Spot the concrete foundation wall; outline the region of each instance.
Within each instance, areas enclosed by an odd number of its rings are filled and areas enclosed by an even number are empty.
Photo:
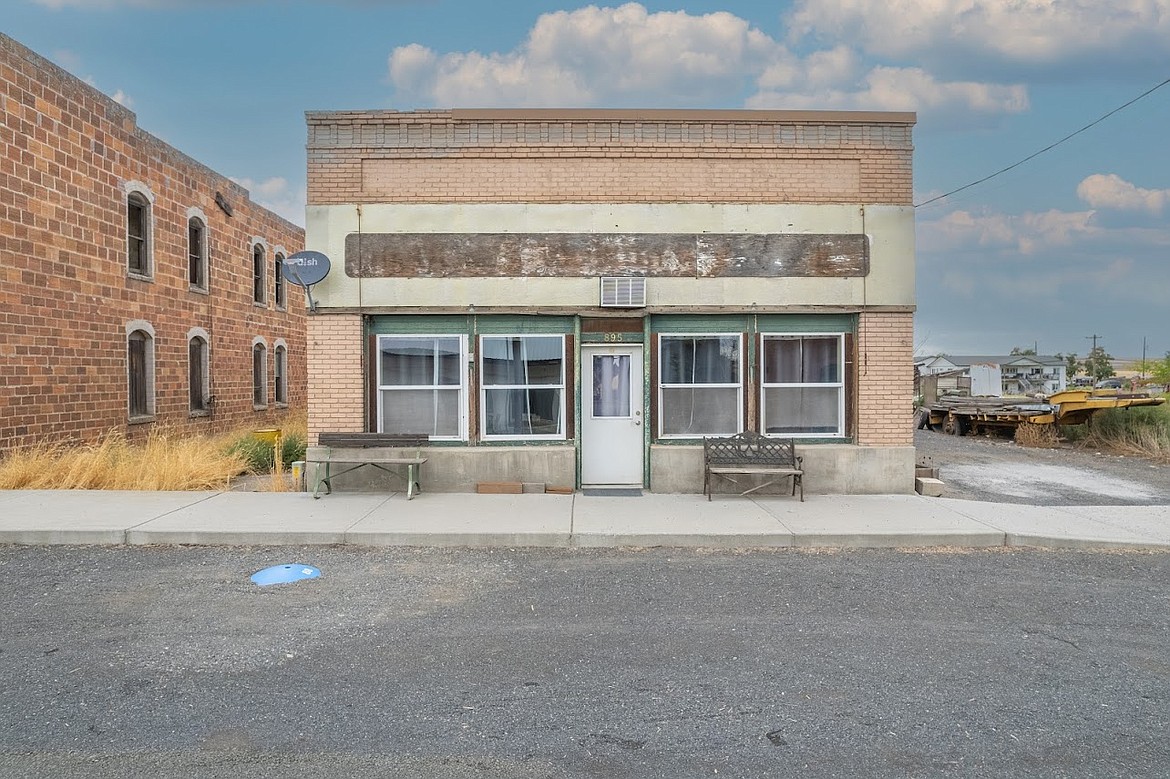
[[[478,482],[527,482],[542,483],[552,486],[574,486],[576,449],[571,446],[540,446],[536,447],[439,447],[423,448],[420,454],[428,460],[422,467],[420,481],[423,492],[474,492]],[[366,491],[402,490],[406,479],[388,475],[375,468],[366,466],[337,478],[332,486],[339,491]],[[351,449],[333,448],[334,456],[353,455],[374,452],[413,456],[416,450],[382,449]],[[307,451],[307,461],[322,456],[331,450],[327,447],[312,446]],[[316,467],[309,465],[306,470],[306,486],[311,491],[317,479]],[[406,466],[390,466],[397,468],[405,476]]]
[[[850,445],[797,445],[797,455],[803,457],[805,494],[907,494],[913,492],[915,450],[913,446],[874,447]],[[702,446],[652,445],[651,450],[651,491],[657,493],[689,493],[702,492],[704,471]],[[761,490],[761,494],[789,494],[792,483],[787,479],[775,485]],[[734,486],[727,479],[717,478],[712,492],[731,492]],[[745,484],[738,493],[759,482],[737,476]]]
[[[542,446],[538,447],[433,447],[420,450],[427,461],[420,471],[423,492],[475,492],[477,482],[531,482],[557,486],[575,485],[575,449],[570,446]],[[798,454],[804,458],[804,492],[811,494],[910,494],[913,490],[915,447],[869,447],[849,445],[798,446]],[[703,455],[701,446],[656,445],[651,447],[651,491],[657,493],[701,493],[703,488]],[[334,488],[339,491],[403,490],[406,482],[369,466],[336,478]],[[788,481],[760,491],[764,494],[787,494],[791,487]],[[311,491],[318,475],[311,464],[306,470],[306,485]],[[335,455],[358,455],[375,450],[333,449]],[[327,447],[309,447],[307,460],[326,454]],[[730,483],[720,479],[714,492],[732,492]],[[413,455],[415,450],[378,449],[382,452]]]

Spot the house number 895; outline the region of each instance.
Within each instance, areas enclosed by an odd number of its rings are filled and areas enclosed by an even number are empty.
[[[623,333],[607,332],[604,335],[604,342],[623,342]]]

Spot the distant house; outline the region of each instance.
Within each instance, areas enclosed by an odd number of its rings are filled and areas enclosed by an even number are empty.
[[[971,391],[972,395],[1029,395],[1038,393],[1051,394],[1064,390],[1067,385],[1067,368],[1065,358],[1053,356],[1016,354],[1004,356],[975,356],[941,355],[917,360],[916,365],[920,375],[940,374],[958,370],[972,378]]]

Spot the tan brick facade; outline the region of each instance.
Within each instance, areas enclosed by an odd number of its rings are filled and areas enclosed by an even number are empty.
[[[137,436],[158,428],[206,432],[242,424],[266,426],[287,407],[302,408],[305,402],[304,294],[286,283],[287,305],[275,306],[275,251],[289,254],[303,249],[303,230],[253,203],[244,189],[138,128],[132,112],[7,37],[0,34],[0,450],[35,442],[90,440],[113,429]],[[136,321],[153,330],[153,415],[139,423],[129,424],[127,330]],[[150,269],[146,274],[128,273],[127,200],[130,190],[143,192],[149,202]],[[208,335],[210,409],[190,412],[188,337],[193,332]],[[188,276],[188,219],[192,214],[205,221],[208,243],[205,291],[193,288]],[[252,347],[257,338],[266,346],[267,398],[258,410],[253,404]],[[274,355],[277,344],[287,348],[287,405],[275,399]],[[264,246],[264,304],[253,302],[253,244]],[[217,194],[232,213],[217,205]]]
[[[858,331],[859,366],[858,371],[858,444],[868,446],[913,446],[913,316],[909,313],[863,313],[859,316]]]
[[[467,376],[457,388],[461,409],[445,411],[443,432],[432,426],[433,489],[473,489],[476,479],[540,481],[551,451],[573,459],[579,484],[637,484],[664,491],[702,490],[702,436],[743,428],[799,438],[819,491],[904,492],[913,484],[912,400],[913,240],[911,114],[849,112],[524,110],[308,113],[309,247],[331,256],[335,272],[316,289],[320,310],[310,318],[310,437],[326,431],[420,432],[407,426],[432,420],[385,411],[374,421],[373,361],[390,366],[389,377],[407,362],[401,334],[457,336],[467,354]],[[564,408],[513,425],[485,366],[488,333],[559,333],[567,346],[557,358],[579,373],[566,376]],[[603,435],[589,433],[597,400],[607,391],[584,366],[595,364],[597,344],[620,344],[643,369],[645,396],[631,401],[632,419],[648,433],[611,450]],[[597,296],[607,277],[643,278],[647,297],[616,316]],[[606,458],[624,461],[642,442],[644,473],[609,479]],[[744,409],[716,397],[705,385],[733,384]],[[711,349],[713,339],[739,335],[741,347]],[[765,345],[779,367],[766,381]],[[703,349],[704,369],[720,380],[695,378]],[[395,397],[392,378],[382,395]]]
[[[309,442],[315,445],[319,432],[359,432],[365,430],[363,376],[363,342],[362,317],[353,314],[310,316],[308,320],[308,376]]]

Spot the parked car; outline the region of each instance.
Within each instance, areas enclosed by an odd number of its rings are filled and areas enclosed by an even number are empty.
[[[1097,389],[1121,389],[1125,386],[1121,379],[1113,378],[1108,378],[1097,382],[1094,386]]]

